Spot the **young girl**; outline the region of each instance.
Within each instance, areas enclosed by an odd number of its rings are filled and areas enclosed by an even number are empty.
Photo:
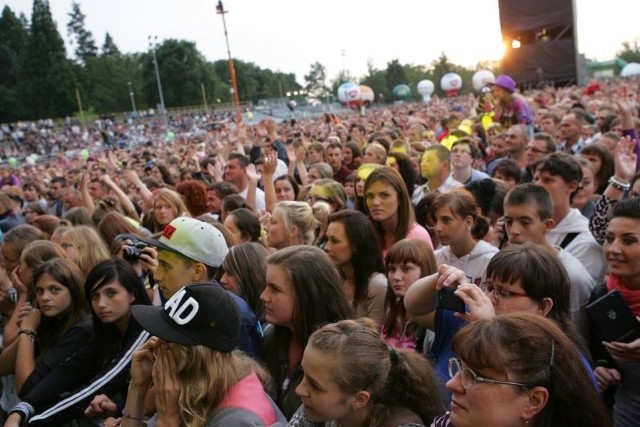
[[[345,320],[325,326],[312,334],[306,347],[302,361],[305,376],[296,391],[303,403],[290,422],[289,426],[298,427],[314,425],[325,426],[361,427],[368,426],[426,426],[433,418],[443,412],[436,376],[429,362],[423,357],[413,352],[390,348],[378,335],[366,319],[356,320]]]
[[[365,212],[374,224],[381,238],[384,256],[394,243],[405,238],[415,238],[423,240],[432,248],[432,243],[428,232],[416,222],[411,200],[403,180],[398,171],[389,167],[383,167],[372,171],[365,183],[365,199],[366,203]]]
[[[33,275],[36,307],[32,307],[28,300],[20,309],[19,321],[20,328],[18,338],[0,354],[0,373],[4,375],[15,372],[16,390],[23,401],[31,401],[34,396],[40,396],[43,402],[54,402],[58,395],[55,389],[50,389],[45,385],[55,380],[57,370],[80,348],[87,344],[91,336],[91,324],[87,316],[87,306],[83,286],[83,277],[78,267],[72,261],[64,259],[53,259],[39,266]]]
[[[300,365],[303,351],[312,332],[322,324],[345,319],[351,316],[351,310],[340,284],[340,277],[331,260],[321,249],[311,246],[292,246],[271,254],[267,260],[266,287],[260,298],[265,303],[266,320],[273,325],[265,333],[266,364],[273,378],[276,390],[275,401],[286,416],[290,417],[300,405],[300,400],[293,391],[303,378]]]
[[[347,299],[351,303],[356,317],[368,317],[375,321],[377,325],[381,325],[384,315],[384,301],[387,288],[387,281],[383,274],[384,268],[382,261],[382,254],[376,233],[371,223],[365,215],[357,211],[349,211],[345,210],[330,215],[326,235],[326,242],[324,249],[341,273],[344,279],[342,287]]]
[[[435,251],[436,265],[447,264],[463,270],[469,281],[479,285],[489,262],[498,249],[484,241],[474,238],[474,227],[479,226],[476,202],[472,194],[462,188],[437,196],[431,208],[431,212],[435,224],[434,228],[442,247]]]
[[[420,278],[437,272],[435,260],[432,249],[423,241],[414,239],[404,239],[393,245],[387,254],[385,261],[389,285],[386,292],[385,309],[386,315],[382,324],[381,337],[392,347],[421,351],[422,342],[426,331],[413,321],[412,317],[407,314],[403,301],[406,292],[412,284]]]
[[[118,410],[116,404],[94,405],[87,409],[92,400],[107,397],[113,401],[122,401],[128,385],[129,366],[133,352],[148,339],[148,335],[131,317],[131,305],[149,305],[150,301],[144,287],[129,263],[119,259],[110,259],[98,263],[91,271],[85,283],[84,294],[87,302],[91,305],[93,321],[93,340],[82,346],[74,347],[75,352],[59,368],[54,370],[45,380],[38,382],[29,394],[21,394],[23,401],[11,411],[6,426],[15,426],[29,422],[33,425],[59,425],[82,416],[86,412],[90,416],[115,414]],[[88,383],[85,387],[77,388]]]

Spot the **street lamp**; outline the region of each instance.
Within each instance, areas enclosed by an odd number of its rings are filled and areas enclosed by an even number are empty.
[[[237,84],[233,60],[231,55],[226,25],[225,14],[229,12],[224,10],[224,7],[221,0],[219,0],[216,9],[216,13],[221,15],[223,23],[225,37],[228,55],[228,60],[229,72],[232,86],[231,91],[233,95],[234,102],[236,109],[236,113],[237,117],[236,122],[238,127],[242,125],[242,116],[239,97],[239,93],[237,88]]]
[[[156,54],[157,40],[157,36],[152,37],[150,36],[148,37],[149,43],[149,47],[151,50],[153,56],[153,60],[155,71],[158,89],[160,101],[160,110],[163,122],[165,129],[168,129],[168,124],[165,107],[161,82]]]
[[[132,111],[134,118],[137,117],[137,111],[135,103],[135,95],[132,87],[132,83],[131,82],[127,82],[127,87],[128,85],[130,100],[131,98]]]

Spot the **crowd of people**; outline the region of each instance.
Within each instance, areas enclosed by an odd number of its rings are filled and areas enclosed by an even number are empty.
[[[49,121],[2,126],[7,163],[0,165],[0,230],[1,234],[0,305],[3,327],[0,360],[1,389],[0,410],[5,427],[24,426],[326,426],[634,426],[640,415],[640,334],[605,340],[602,325],[586,306],[611,293],[620,294],[632,317],[640,317],[640,112],[638,80],[591,81],[587,87],[553,88],[519,93],[512,78],[503,74],[478,94],[325,115],[316,119],[276,121],[266,119],[251,127],[209,115],[171,118],[169,130],[156,123],[101,121],[86,131],[70,124],[58,130]],[[627,329],[640,331],[640,322],[629,323]]]

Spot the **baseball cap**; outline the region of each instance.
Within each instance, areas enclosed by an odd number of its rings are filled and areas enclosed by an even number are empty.
[[[240,315],[236,304],[226,290],[218,284],[206,283],[199,283],[184,287],[169,299],[163,307],[144,305],[133,305],[131,308],[133,316],[142,327],[153,335],[167,341],[185,345],[202,345],[221,352],[230,352],[237,346],[240,335]]]
[[[158,248],[180,254],[197,262],[201,262],[208,266],[215,267],[220,267],[228,252],[228,248],[225,240],[220,231],[210,224],[190,217],[178,217],[169,223],[163,230],[159,239],[137,238],[141,241]]]
[[[515,92],[516,86],[516,82],[510,76],[506,75],[501,75],[496,78],[496,79],[494,83],[489,83],[489,85],[494,85],[502,88],[511,93]]]

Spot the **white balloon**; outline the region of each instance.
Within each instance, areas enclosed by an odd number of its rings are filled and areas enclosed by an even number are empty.
[[[361,93],[360,91],[360,87],[354,83],[348,82],[339,86],[337,94],[339,101],[343,103],[346,103],[360,100]]]
[[[461,76],[456,73],[447,73],[442,77],[440,82],[442,90],[447,92],[456,90],[460,90],[462,86],[462,80]]]
[[[484,87],[491,83],[495,83],[495,74],[488,70],[478,70],[472,77],[472,85],[475,91],[480,91]]]
[[[417,89],[419,94],[423,96],[423,101],[426,102],[430,101],[431,97],[435,89],[435,85],[434,84],[431,80],[426,79],[421,81],[417,84]]]
[[[640,75],[640,63],[628,63],[621,71],[620,76],[623,77],[628,77],[636,75]]]

